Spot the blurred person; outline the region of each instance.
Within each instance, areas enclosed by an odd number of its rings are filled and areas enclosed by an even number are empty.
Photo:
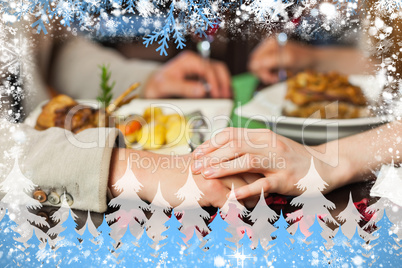
[[[150,61],[134,59],[127,59],[114,49],[104,47],[83,37],[75,37],[60,43],[54,51],[54,58],[51,68],[50,82],[57,91],[75,98],[95,99],[98,93],[99,83],[99,72],[98,65],[103,64],[109,65],[112,75],[112,80],[116,81],[115,89],[117,94],[121,93],[133,83],[139,81],[142,85],[140,89],[140,96],[147,98],[164,98],[174,96],[190,98],[199,98],[206,97],[209,93],[212,98],[227,98],[231,97],[230,80],[230,74],[227,68],[223,63],[212,60],[207,61],[194,52],[185,51],[169,61],[165,64]],[[187,79],[194,75],[198,80]]]
[[[320,3],[317,7],[307,10],[311,14],[305,14],[295,19],[298,23],[292,31],[287,41],[283,45],[278,44],[277,36],[271,36],[262,41],[251,54],[248,65],[249,70],[257,76],[263,83],[268,84],[279,82],[278,70],[283,68],[293,74],[307,69],[312,69],[322,72],[336,71],[345,75],[354,74],[374,73],[381,63],[389,59],[395,63],[396,70],[391,72],[395,75],[402,72],[402,65],[399,61],[395,62],[395,57],[399,54],[400,50],[397,40],[401,40],[399,28],[402,24],[399,15],[391,19],[375,0],[365,2],[360,11],[354,20],[349,18],[344,26],[339,26],[339,16],[345,15],[333,6],[334,12],[340,12],[330,20],[324,19],[331,3]],[[331,35],[327,37],[320,34],[312,35],[307,34],[319,31]],[[322,29],[325,25],[329,25],[332,30],[328,32]],[[312,29],[307,33],[309,27],[305,27],[304,20]],[[352,21],[358,21],[357,25],[353,25]],[[312,13],[316,16],[311,21]],[[324,4],[326,8],[321,8]],[[335,32],[335,37],[331,36]]]

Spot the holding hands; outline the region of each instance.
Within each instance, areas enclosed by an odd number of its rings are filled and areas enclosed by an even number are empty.
[[[277,193],[287,195],[299,195],[301,192],[297,189],[295,185],[302,177],[306,175],[309,169],[312,156],[307,150],[305,146],[286,138],[266,129],[253,129],[227,128],[218,134],[212,139],[199,146],[193,153],[194,161],[192,168],[193,174],[201,174],[207,179],[215,179],[236,174],[243,174],[244,179],[248,184],[241,187],[235,190],[236,198],[241,199],[260,195],[262,188],[265,193]],[[328,173],[330,167],[323,162],[316,158],[314,162],[318,171],[330,186],[326,190],[327,193],[337,187],[336,181],[331,181],[331,178],[323,175]],[[260,174],[256,177],[251,177],[246,174]]]

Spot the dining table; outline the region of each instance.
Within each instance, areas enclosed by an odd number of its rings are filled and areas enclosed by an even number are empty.
[[[233,98],[233,109],[230,117],[232,121],[233,127],[262,128],[269,128],[269,125],[263,122],[252,120],[239,116],[234,112],[236,108],[249,102],[257,91],[261,89],[261,85],[258,79],[253,75],[249,73],[237,75],[232,78]],[[364,180],[363,182],[351,184],[335,190],[325,195],[326,198],[335,204],[335,209],[330,211],[334,219],[347,205],[351,193],[353,199],[356,204],[363,203],[362,208],[364,209],[377,201],[380,198],[370,196],[370,191],[374,183],[375,176],[374,172],[369,174],[361,174]],[[296,207],[290,204],[294,196],[285,196],[272,193],[266,199],[267,205],[279,215],[281,211],[286,215],[299,209],[301,207]],[[57,222],[53,222],[51,216],[58,208],[45,206],[35,211],[36,213],[48,219],[49,227],[42,227],[45,232],[57,224]],[[102,223],[105,213],[108,214],[116,209],[109,207],[108,211],[102,213],[90,212],[91,218],[96,228]],[[77,230],[84,226],[87,220],[88,212],[86,211],[74,210],[74,213],[78,216],[76,220],[77,226]],[[216,212],[216,208],[203,208],[212,215]],[[359,225],[364,226],[367,222],[361,221]],[[333,230],[338,226],[332,225]],[[360,213],[364,213],[363,209]]]

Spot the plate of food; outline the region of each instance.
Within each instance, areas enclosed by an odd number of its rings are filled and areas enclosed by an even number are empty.
[[[255,120],[264,121],[274,132],[300,142],[308,144],[318,144],[355,134],[385,123],[387,118],[375,116],[370,108],[378,99],[381,92],[381,85],[375,77],[362,75],[345,76],[335,72],[321,73],[310,71],[306,71],[298,74],[284,82],[273,85],[257,93],[251,101],[235,110],[237,115]]]
[[[181,99],[168,99],[152,100],[136,99],[127,96],[133,89],[132,87],[103,109],[99,109],[99,102],[95,100],[75,100],[65,95],[59,95],[54,98],[39,105],[24,122],[38,130],[44,130],[50,127],[59,127],[67,129],[74,133],[78,133],[88,128],[101,127],[116,127],[123,133],[127,147],[165,154],[182,154],[189,153],[195,147],[226,127],[233,105],[231,100],[205,99],[201,100]]]

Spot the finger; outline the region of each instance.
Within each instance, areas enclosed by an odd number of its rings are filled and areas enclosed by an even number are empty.
[[[243,177],[237,176],[227,176],[225,177],[220,179],[219,181],[229,190],[231,190],[233,186],[235,190],[236,189],[237,189],[247,185],[246,181],[241,178]]]
[[[235,195],[237,199],[242,199],[258,195],[261,193],[261,189],[265,192],[270,192],[268,193],[277,192],[278,184],[276,179],[272,177],[268,178],[265,177],[258,180],[250,184],[244,186],[235,190]]]
[[[219,62],[218,62],[214,64],[215,72],[218,80],[219,88],[219,97],[222,98],[230,98],[232,93],[230,87],[231,81],[230,77],[230,73],[226,65]]]
[[[238,128],[234,128],[230,127],[224,129],[209,140],[205,141],[202,145],[201,143],[194,152],[194,158],[199,158],[206,154],[210,150],[214,150],[221,147],[227,143],[231,140],[243,140],[250,144],[253,144],[253,139],[256,138],[268,136],[273,133],[268,129],[256,129]]]
[[[200,170],[204,178],[208,179],[212,179],[221,178],[226,176],[244,173],[264,173],[269,172],[271,165],[271,159],[268,157],[260,155],[254,155],[247,153],[243,155],[232,160],[226,161],[222,158],[220,163],[214,165],[212,161],[209,163],[204,163],[204,168]]]
[[[266,156],[271,151],[276,149],[274,148],[269,148],[271,144],[271,131],[264,129],[257,129],[253,130],[240,130],[241,136],[238,134],[233,134],[233,138],[228,141],[223,145],[219,147],[215,147],[212,151],[211,148],[204,149],[200,149],[198,156],[194,164],[201,168],[201,166],[204,168],[210,166],[217,165],[220,163],[228,161],[242,156],[247,154],[254,155]],[[265,161],[270,158],[264,157],[265,158],[247,159],[243,159],[247,165],[247,160],[263,160]],[[201,156],[200,158],[200,154],[204,154]]]
[[[230,194],[232,188],[232,186],[234,190],[245,186],[248,184],[239,176],[228,176],[219,180],[227,189],[228,191],[225,197],[225,202],[221,205],[223,206],[226,202]],[[240,204],[244,205],[244,202],[239,200]]]
[[[211,138],[200,145],[195,149],[193,153],[193,157],[194,159],[198,159],[224,145],[234,138],[234,137],[236,130],[235,128],[226,128]]]

